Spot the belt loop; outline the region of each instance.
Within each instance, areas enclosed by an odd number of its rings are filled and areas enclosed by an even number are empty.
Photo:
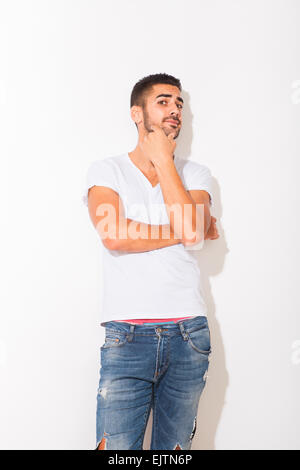
[[[183,322],[179,322],[178,321],[181,332],[182,335],[184,340],[187,341],[189,337],[187,332],[186,332],[184,327]]]
[[[132,342],[133,337],[135,328],[136,325],[132,324],[130,324],[130,332],[128,336],[128,341],[131,342]]]

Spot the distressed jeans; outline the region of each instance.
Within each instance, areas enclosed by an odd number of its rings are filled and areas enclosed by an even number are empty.
[[[180,449],[189,450],[196,430],[198,405],[201,394],[205,385],[211,347],[209,327],[206,316],[198,316],[193,318],[159,326],[139,325],[113,321],[104,323],[105,331],[105,341],[101,347],[101,362],[99,386],[97,392],[96,427],[96,448],[104,450],[142,450],[145,431],[151,408],[153,408],[153,419],[151,443],[151,450],[169,450]]]

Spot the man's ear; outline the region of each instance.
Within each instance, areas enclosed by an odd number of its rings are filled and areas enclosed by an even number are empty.
[[[142,116],[143,116],[141,107],[136,105],[135,105],[133,106],[132,106],[130,111],[131,115],[131,117],[136,124],[140,124],[138,123],[142,122]]]

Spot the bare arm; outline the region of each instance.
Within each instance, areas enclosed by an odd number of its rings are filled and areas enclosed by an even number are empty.
[[[173,159],[168,158],[155,165],[162,191],[171,226],[177,236],[182,238],[184,245],[192,245],[202,240],[201,234],[202,230],[204,239],[210,227],[211,219],[209,205],[209,194],[205,191],[196,190],[190,192],[186,190],[176,169]],[[199,209],[197,210],[196,204],[203,204],[203,209],[204,219],[202,224],[196,224],[197,218],[201,220]],[[179,211],[171,211],[172,206],[177,205]],[[190,194],[196,195],[196,201]],[[191,238],[188,234],[194,234]],[[178,214],[178,217],[174,216],[174,214]],[[186,208],[191,209],[188,212]]]
[[[129,252],[142,252],[149,251],[181,243],[181,239],[175,236],[173,229],[169,224],[157,225],[151,225],[125,218],[124,206],[120,197],[115,191],[110,188],[102,186],[94,186],[89,190],[88,199],[88,203],[89,213],[93,223],[102,240],[105,247],[111,250],[117,250]]]
[[[188,193],[195,203],[202,203],[202,202],[206,205],[209,212],[210,213],[209,205],[209,201],[210,197],[208,192],[204,190],[189,190]],[[217,218],[211,215],[210,220],[210,224],[204,238],[205,240],[207,239],[214,240],[220,237],[219,236],[218,230],[216,224]]]
[[[210,200],[210,196],[208,192],[204,190],[188,190],[187,192],[189,196],[195,204],[203,204],[204,208],[204,239],[216,236],[215,235],[215,223],[217,219],[210,214],[210,209],[209,204]]]

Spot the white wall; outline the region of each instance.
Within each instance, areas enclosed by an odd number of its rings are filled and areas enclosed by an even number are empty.
[[[1,238],[0,411],[0,447],[5,449],[92,449],[95,445],[95,413],[102,329],[100,325],[101,285],[101,242],[93,227],[81,198],[87,167],[92,160],[131,150],[136,146],[137,133],[129,113],[130,91],[137,80],[151,73],[167,72],[181,79],[187,106],[184,116],[184,126],[177,144],[178,154],[206,164],[214,174],[216,206],[213,213],[217,217],[220,237],[217,241],[207,241],[199,255],[208,306],[213,348],[207,385],[200,400],[197,430],[192,449],[299,449],[300,333],[298,282],[299,250],[298,246],[300,78],[299,1],[285,0],[211,1],[169,1],[111,0],[107,2],[85,0],[61,1],[1,1],[0,8],[1,197],[2,209]],[[149,449],[151,422],[148,423],[144,446]]]

